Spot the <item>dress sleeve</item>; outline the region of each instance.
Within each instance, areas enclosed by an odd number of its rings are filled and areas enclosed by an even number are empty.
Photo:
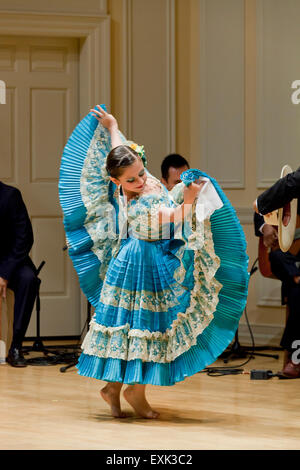
[[[201,249],[204,242],[204,233],[205,221],[209,220],[212,214],[223,206],[223,203],[211,180],[207,177],[199,176],[200,171],[197,169],[197,178],[206,182],[205,183],[193,205],[192,211],[184,220],[182,226],[175,227],[175,238],[183,238],[187,243],[187,249]],[[170,192],[170,197],[178,204],[182,204],[184,199],[183,197],[183,193],[185,185],[182,181],[174,187]],[[191,171],[191,179],[195,170],[187,170],[185,173],[188,177]]]
[[[92,305],[97,305],[107,267],[112,255],[113,250],[118,240],[118,201],[115,196],[116,187],[111,181],[106,171],[106,159],[111,148],[110,133],[89,113],[76,127],[65,146],[61,162],[59,186],[59,194],[69,254],[79,278],[80,285],[84,293]],[[125,137],[120,133],[122,140],[126,141]]]
[[[181,182],[181,183],[176,184],[170,192],[169,190],[169,194],[172,199],[175,203],[180,205],[181,204],[183,203],[183,195],[184,183]]]

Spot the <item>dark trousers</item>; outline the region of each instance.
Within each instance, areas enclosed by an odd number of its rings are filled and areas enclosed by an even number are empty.
[[[295,256],[288,252],[284,254],[280,249],[275,251],[271,252],[269,257],[273,274],[282,281],[282,290],[283,304],[286,297],[286,302],[289,308],[289,314],[285,329],[280,343],[283,348],[291,352],[294,350],[293,343],[296,340],[300,340],[300,284],[296,284],[293,279],[294,276],[300,276],[300,255]]]
[[[16,347],[21,348],[30,320],[35,300],[37,295],[39,282],[40,282],[36,275],[34,268],[28,265],[21,266],[15,271],[13,276],[8,285],[8,286],[14,293],[15,298],[14,307],[13,340],[12,341],[11,348]]]

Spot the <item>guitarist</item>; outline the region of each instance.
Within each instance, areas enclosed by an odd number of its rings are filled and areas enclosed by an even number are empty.
[[[299,228],[296,231],[294,243],[288,252],[282,252],[279,247],[277,240],[278,239],[277,230],[275,227],[266,223],[262,215],[255,212],[254,216],[255,234],[263,237],[263,243],[266,248],[270,249],[269,258],[272,272],[276,277],[282,281],[282,304],[287,303],[289,308],[289,314],[284,332],[280,344],[285,350],[287,354],[288,360],[282,371],[283,375],[290,378],[296,378],[300,377],[300,364],[298,364],[298,360],[293,362],[293,354],[300,345],[300,237]],[[283,204],[289,202],[286,192],[288,183],[281,183],[286,177],[280,180],[271,188],[258,198],[258,206],[270,211],[282,206],[276,196],[276,190],[283,199]],[[297,221],[299,221],[300,205],[298,199],[298,217]],[[295,341],[299,341],[299,345],[295,346]],[[297,194],[294,189],[293,195]],[[281,184],[281,189],[277,190]],[[270,198],[273,197],[274,203]]]

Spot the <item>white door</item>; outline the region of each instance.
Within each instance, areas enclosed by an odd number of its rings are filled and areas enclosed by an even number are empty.
[[[66,251],[63,251],[65,240],[58,194],[58,183],[61,154],[67,139],[78,121],[79,111],[78,63],[79,45],[77,39],[69,38],[19,37],[0,36],[0,79],[6,84],[6,104],[0,104],[0,179],[5,183],[18,187],[21,191],[32,221],[35,240],[31,255],[37,267],[44,259],[46,263],[41,272],[41,336],[62,336],[79,335],[81,326],[80,311],[80,293],[77,278]],[[36,331],[35,308],[26,336],[35,336]]]

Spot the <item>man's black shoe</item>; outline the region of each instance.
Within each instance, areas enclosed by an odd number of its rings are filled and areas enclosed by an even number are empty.
[[[14,348],[9,350],[8,355],[6,359],[9,364],[14,367],[26,367],[27,365],[27,363],[24,357],[21,349],[17,348]]]

